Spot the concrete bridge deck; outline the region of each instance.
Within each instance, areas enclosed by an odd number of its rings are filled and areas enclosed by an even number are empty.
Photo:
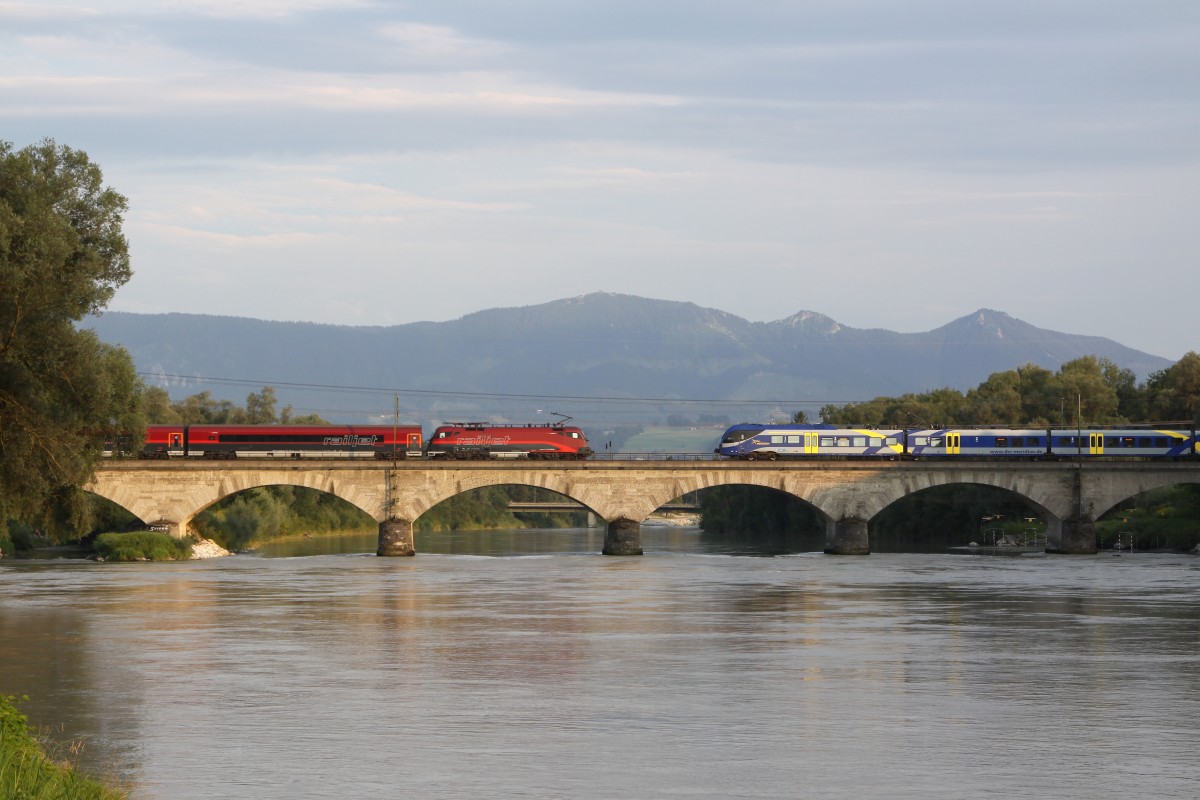
[[[1200,461],[1074,461],[1046,462],[978,461],[808,461],[762,462],[673,460],[560,462],[490,461],[473,462],[243,459],[234,461],[104,461],[86,489],[117,503],[148,524],[161,525],[181,537],[194,516],[222,498],[253,487],[273,485],[302,486],[336,495],[366,512],[380,523],[379,555],[413,555],[412,523],[442,500],[480,487],[514,484],[549,489],[594,512],[607,523],[605,554],[641,554],[640,525],[654,511],[688,493],[717,486],[746,485],[767,487],[796,497],[815,507],[827,520],[827,553],[869,553],[868,523],[881,509],[910,494],[945,484],[978,484],[1008,490],[1027,500],[1046,520],[1049,552],[1095,552],[1094,521],[1118,503],[1149,490],[1182,483],[1200,483]]]

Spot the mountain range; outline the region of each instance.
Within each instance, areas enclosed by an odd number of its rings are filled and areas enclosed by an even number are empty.
[[[542,404],[577,417],[594,413],[613,421],[663,413],[703,414],[706,409],[745,419],[808,409],[812,418],[821,405],[948,387],[966,391],[992,375],[1030,362],[1055,371],[1065,362],[1088,354],[1108,359],[1142,378],[1173,363],[1102,337],[1076,335],[1038,328],[1004,313],[983,308],[925,333],[849,328],[820,313],[804,311],[774,322],[751,322],[730,313],[686,303],[597,292],[533,306],[485,310],[446,322],[420,322],[386,327],[344,326],[179,313],[151,314],[108,312],[87,322],[103,341],[126,347],[149,384],[167,387],[174,399],[206,390],[240,404],[248,392],[274,385],[280,401],[340,422],[392,414],[394,396],[407,419],[439,421],[448,415],[529,416]]]

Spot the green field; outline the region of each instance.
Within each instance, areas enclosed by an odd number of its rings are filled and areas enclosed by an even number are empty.
[[[665,427],[647,427],[645,431],[627,440],[620,451],[628,453],[704,453],[711,454],[725,428],[709,426],[689,428]]]

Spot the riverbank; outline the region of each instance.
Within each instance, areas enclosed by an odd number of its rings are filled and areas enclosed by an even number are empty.
[[[80,543],[54,546],[3,554],[3,557],[18,560],[30,559],[45,560],[70,559],[99,560],[112,560],[99,554],[94,547]],[[207,559],[232,555],[233,553],[211,539],[199,539],[192,537],[191,542],[191,551],[186,560]],[[133,560],[154,560],[143,557]],[[161,560],[178,560],[176,559],[157,559]]]
[[[369,528],[345,529],[334,531],[310,532],[286,534],[271,537],[264,539],[252,541],[242,552],[250,552],[265,546],[284,543],[325,538],[342,538],[372,535],[377,535],[377,531]]]
[[[27,717],[18,710],[16,697],[0,695],[0,798],[68,798],[72,800],[123,800],[128,797],[125,792],[105,786],[95,779],[79,774],[70,764],[56,761],[47,754],[45,745],[29,729]]]

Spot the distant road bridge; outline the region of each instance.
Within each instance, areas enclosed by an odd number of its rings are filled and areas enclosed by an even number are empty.
[[[955,484],[977,484],[1007,490],[1027,500],[1047,522],[1047,552],[1095,553],[1095,520],[1120,502],[1148,490],[1184,483],[1200,483],[1200,462],[1107,461],[1103,462],[920,461],[910,462],[793,461],[789,462],[665,461],[497,462],[257,460],[228,461],[113,461],[102,463],[87,490],[111,500],[150,525],[182,538],[194,516],[224,497],[254,487],[277,485],[301,486],[333,494],[363,510],[379,523],[379,556],[414,555],[413,523],[438,503],[469,490],[496,485],[527,485],[551,490],[588,509],[606,522],[604,554],[631,555],[642,553],[640,526],[654,511],[690,493],[718,486],[742,485],[767,487],[796,497],[814,507],[826,519],[826,553],[868,554],[870,521],[887,506],[911,494],[934,487]]]
[[[570,501],[510,501],[507,506],[509,512],[534,512],[541,513],[586,512],[588,529],[599,527],[596,514],[586,507],[576,502]],[[700,510],[699,504],[678,502],[665,504],[656,509],[656,514],[679,512],[691,514],[697,514]]]

